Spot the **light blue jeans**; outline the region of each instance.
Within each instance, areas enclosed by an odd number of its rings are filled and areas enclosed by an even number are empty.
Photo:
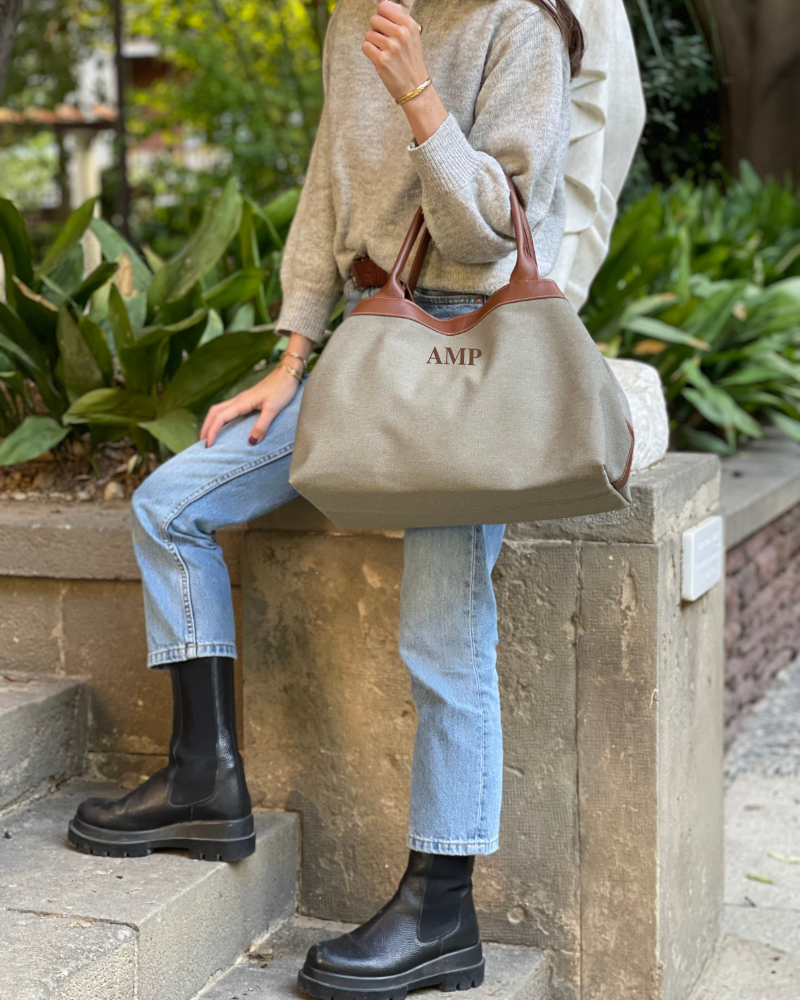
[[[399,651],[410,672],[418,719],[413,761],[408,846],[422,852],[460,855],[489,854],[498,847],[502,775],[502,736],[496,667],[496,607],[491,576],[502,542],[504,525],[413,528],[405,532]],[[263,440],[253,447],[247,443],[253,415],[228,424],[211,449],[199,442],[162,465],[137,490],[133,499],[133,540],[143,582],[150,668],[206,656],[236,657],[234,620],[229,576],[214,534],[219,528],[257,518],[297,496],[287,479],[304,383],[291,403],[273,422]],[[418,291],[417,302],[436,317],[447,318],[475,310],[483,298]],[[348,283],[345,290],[348,313],[364,294]]]

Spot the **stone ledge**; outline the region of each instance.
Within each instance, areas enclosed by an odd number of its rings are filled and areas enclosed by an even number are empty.
[[[53,511],[45,505],[7,502],[0,505],[0,576],[59,579],[135,581],[141,579],[130,542],[130,505],[82,505]],[[669,453],[661,462],[630,477],[634,503],[626,510],[585,517],[508,525],[507,540],[558,539],[651,544],[680,531],[717,511],[719,499],[719,461],[715,456],[691,453]],[[319,532],[340,535],[378,534],[387,537],[401,537],[402,531],[356,531],[338,527],[301,497],[247,525],[228,528],[218,533],[234,587],[241,581],[241,545],[244,531]],[[798,462],[797,486],[800,497],[800,466]]]
[[[0,576],[23,577],[40,577],[52,579],[138,581],[140,576],[130,540],[130,504],[101,505],[90,504],[52,509],[45,504],[5,501],[0,506]],[[220,531],[220,539],[233,586],[240,585],[240,571],[241,527]]]
[[[634,503],[626,510],[582,517],[513,524],[508,525],[506,537],[509,541],[548,540],[622,541],[636,543],[654,543],[695,523],[716,511],[719,499],[719,461],[715,455],[671,452],[656,465],[632,475],[630,480]],[[301,497],[281,508],[250,523],[249,530],[310,532],[338,534],[366,534],[359,531],[339,528]],[[371,532],[390,537],[402,535],[397,531]]]
[[[776,519],[800,501],[800,445],[777,433],[769,433],[765,439],[754,441],[736,455],[722,461],[721,510],[725,523],[725,545],[730,549]]]

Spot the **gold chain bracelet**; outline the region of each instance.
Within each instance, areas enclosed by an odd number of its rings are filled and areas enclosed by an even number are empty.
[[[280,359],[282,360],[287,357],[292,357],[302,361],[303,365],[303,370],[305,371],[307,364],[307,359],[302,355],[296,352],[286,350],[281,354]]]
[[[302,374],[292,367],[286,364],[283,364],[278,366],[288,371],[295,378],[299,381],[302,381]]]
[[[429,77],[418,87],[396,100],[396,104],[402,105],[416,97],[432,84],[432,79]]]

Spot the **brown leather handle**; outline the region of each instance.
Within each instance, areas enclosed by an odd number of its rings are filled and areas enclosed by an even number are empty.
[[[430,241],[430,234],[425,227],[412,268],[407,287],[403,287],[400,277],[406,265],[412,249],[425,225],[422,206],[416,212],[387,282],[377,294],[378,296],[404,299],[414,291]],[[530,226],[512,179],[506,177],[509,186],[511,215],[517,247],[517,260],[508,283],[539,280],[539,271]]]

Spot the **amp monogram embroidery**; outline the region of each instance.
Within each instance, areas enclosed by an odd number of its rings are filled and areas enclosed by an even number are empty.
[[[461,364],[474,365],[475,360],[482,355],[482,351],[475,348],[468,348],[462,347],[457,352],[448,346],[445,350],[444,361],[435,346],[426,364]],[[468,353],[469,361],[464,359]]]

